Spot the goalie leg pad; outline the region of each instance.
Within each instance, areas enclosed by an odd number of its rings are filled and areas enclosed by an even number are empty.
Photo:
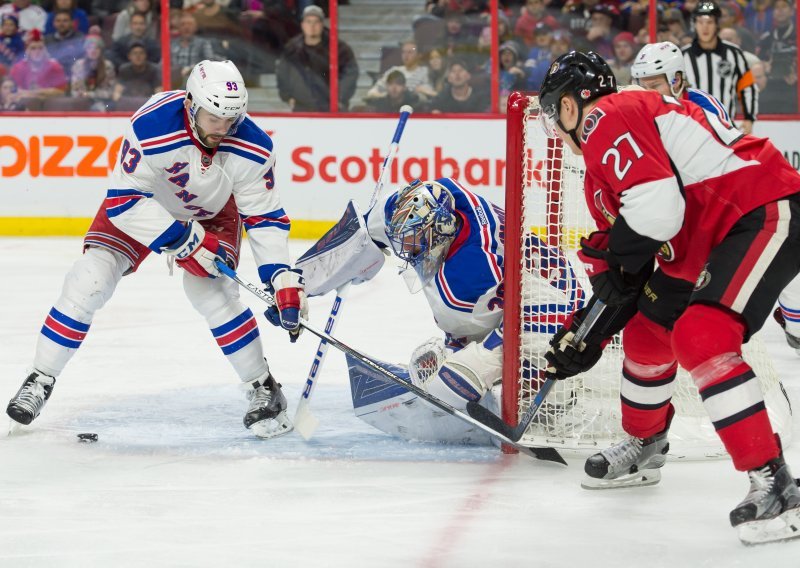
[[[753,469],[777,457],[780,452],[768,416],[758,381],[752,369],[741,357],[741,348],[746,326],[736,314],[724,308],[701,304],[692,304],[677,321],[673,331],[672,346],[680,364],[688,370],[698,388],[706,410],[737,470],[746,471]]]
[[[482,343],[474,342],[447,357],[439,371],[425,384],[425,388],[431,393],[441,398],[457,408],[466,409],[467,402],[479,400],[502,376],[502,336],[497,332],[492,332]]]

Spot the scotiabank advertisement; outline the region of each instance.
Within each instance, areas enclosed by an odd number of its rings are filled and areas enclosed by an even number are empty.
[[[96,211],[107,189],[107,180],[116,160],[128,118],[99,116],[62,118],[44,117],[0,117],[0,234],[80,234]],[[328,223],[338,219],[350,198],[355,198],[364,208],[369,201],[396,124],[393,118],[319,118],[283,116],[255,118],[256,122],[273,137],[277,161],[276,182],[285,209],[293,220],[293,235],[298,236],[318,236]],[[409,119],[388,183],[393,186],[418,178],[452,177],[498,204],[502,204],[505,179],[505,121],[501,118],[471,119],[422,118],[413,116]],[[800,169],[800,140],[796,135],[798,123],[794,121],[760,121],[756,126],[756,135],[770,136],[796,169]],[[26,225],[40,227],[35,230],[17,230]]]
[[[116,161],[127,119],[120,117],[76,117],[72,118],[10,117],[0,119],[0,172],[2,179],[0,190],[0,225],[7,224],[1,234],[9,234],[13,218],[92,218],[107,190],[108,177]],[[293,228],[301,229],[306,221],[327,222],[339,219],[349,199],[355,198],[363,208],[368,204],[397,123],[393,118],[356,118],[256,117],[255,121],[273,137],[276,160],[276,182],[284,208],[293,220]],[[388,183],[391,187],[417,178],[454,177],[495,201],[502,202],[505,170],[505,122],[501,119],[458,120],[417,118],[411,116],[405,129],[398,156],[391,169]]]

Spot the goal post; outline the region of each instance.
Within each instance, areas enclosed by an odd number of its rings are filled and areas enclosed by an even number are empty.
[[[537,299],[537,286],[550,286],[546,278],[533,277],[534,273],[552,278],[552,266],[542,260],[555,254],[568,260],[586,299],[591,296],[591,285],[576,254],[580,237],[594,230],[594,224],[585,202],[583,187],[584,168],[582,158],[574,154],[558,140],[547,137],[538,123],[538,97],[516,92],[509,97],[507,123],[505,219],[503,419],[515,426],[539,389],[541,379],[531,373],[532,367],[541,366],[540,346],[529,344],[531,335],[524,332],[531,315],[526,310],[526,298]],[[599,363],[588,372],[556,384],[522,440],[523,444],[545,446],[582,453],[597,451],[623,438],[619,392],[623,356],[620,337],[616,336],[607,347]],[[685,371],[679,370],[673,402],[677,413],[670,430],[671,455],[697,459],[727,456],[706,414],[694,383]],[[763,344],[756,335],[744,348],[744,356],[757,374],[773,426],[787,446],[792,434],[791,407]],[[562,278],[572,278],[569,270],[560,272]]]

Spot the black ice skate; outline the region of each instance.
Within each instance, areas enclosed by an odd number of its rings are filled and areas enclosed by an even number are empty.
[[[16,394],[9,402],[6,412],[11,419],[20,425],[28,425],[38,416],[51,395],[55,382],[55,378],[40,373],[34,370],[29,374]]]
[[[585,464],[586,477],[581,484],[584,489],[604,489],[621,487],[654,485],[659,482],[661,477],[659,469],[665,464],[669,446],[667,435],[667,429],[660,433],[646,439],[631,437],[588,458]]]
[[[766,463],[763,467],[749,471],[750,489],[746,497],[730,514],[730,524],[738,529],[740,540],[746,544],[756,544],[800,537],[800,489],[792,476],[782,455]]]
[[[776,321],[783,329],[785,334],[786,340],[789,346],[794,349],[800,354],[800,337],[797,337],[791,334],[786,331],[786,323],[780,307],[779,307],[773,312],[773,316]]]
[[[254,432],[256,436],[263,438],[270,438],[286,434],[292,430],[293,426],[287,415],[287,402],[280,386],[269,373],[265,379],[258,379],[249,383],[249,388],[246,395],[250,403],[243,420],[244,426]]]

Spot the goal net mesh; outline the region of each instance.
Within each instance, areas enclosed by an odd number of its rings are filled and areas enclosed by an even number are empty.
[[[515,110],[509,105],[507,153],[508,173],[506,196],[506,361],[503,380],[504,418],[514,424],[529,406],[540,386],[541,379],[531,375],[531,368],[542,362],[535,357],[542,352],[533,335],[524,333],[530,319],[526,307],[530,300],[547,294],[541,287],[550,286],[542,276],[549,267],[536,259],[552,256],[553,246],[568,260],[586,299],[591,296],[591,287],[576,254],[580,237],[593,231],[594,223],[585,204],[583,189],[584,162],[559,141],[548,138],[538,123],[538,103],[536,98],[514,94]],[[626,437],[622,429],[619,393],[623,355],[619,335],[608,345],[599,363],[588,372],[556,384],[522,440],[522,444],[580,451],[594,452]],[[671,456],[698,459],[721,457],[727,455],[704,410],[697,390],[688,374],[680,369],[673,403],[677,413],[670,430]],[[745,347],[743,355],[758,375],[773,427],[781,434],[784,444],[788,444],[791,433],[791,410],[783,388],[761,341],[755,336]],[[569,273],[561,269],[560,278],[569,278]],[[575,284],[563,282],[565,290]],[[515,285],[508,285],[511,278],[515,278]]]

